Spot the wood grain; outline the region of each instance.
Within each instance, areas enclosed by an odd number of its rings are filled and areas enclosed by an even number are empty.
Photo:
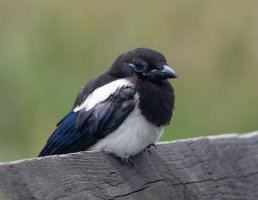
[[[164,143],[159,143],[156,149],[152,149],[152,154],[147,153],[141,153],[133,159],[135,166],[133,169],[130,165],[121,165],[119,160],[110,155],[103,152],[96,151],[31,159],[0,164],[0,199],[9,200],[26,199],[24,200],[41,199],[53,200],[60,199],[78,199],[82,200],[86,199],[93,200],[97,199],[122,200],[134,199],[139,200],[147,199],[154,200],[181,200],[185,199],[198,200],[258,200],[258,132],[241,135],[233,134],[198,138]]]

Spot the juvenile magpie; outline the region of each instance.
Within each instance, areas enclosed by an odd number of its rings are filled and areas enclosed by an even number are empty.
[[[101,75],[91,80],[84,86],[79,91],[72,109],[57,125],[56,129],[48,140],[46,145],[40,153],[39,156],[55,155],[97,149],[111,153],[120,158],[129,162],[131,157],[139,153],[157,142],[162,134],[164,128],[171,120],[175,99],[173,89],[167,78],[177,78],[176,72],[170,67],[169,67],[165,58],[162,54],[154,50],[146,48],[139,48],[123,54],[119,56],[108,70]]]

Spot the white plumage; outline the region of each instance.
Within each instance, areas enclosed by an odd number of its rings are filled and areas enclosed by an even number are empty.
[[[98,141],[96,144],[89,148],[89,150],[102,150],[114,154],[119,157],[127,157],[136,155],[140,152],[146,147],[151,144],[155,144],[159,139],[163,132],[164,126],[157,127],[153,125],[142,115],[140,110],[138,106],[139,95],[137,92],[135,97],[136,105],[135,109],[131,112],[122,124],[114,131],[104,138]],[[76,112],[82,109],[88,110],[96,105],[98,102],[103,101],[119,88],[123,86],[128,85],[133,86],[129,80],[125,79],[119,79],[101,87],[97,89],[88,96],[82,104],[76,107],[73,111]]]

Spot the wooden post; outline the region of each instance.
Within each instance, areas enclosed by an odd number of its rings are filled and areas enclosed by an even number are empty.
[[[84,152],[59,156],[43,157],[0,164],[0,200],[18,200],[46,199],[50,200],[63,199],[96,200],[94,199],[125,200],[133,199],[140,200],[169,200],[167,199],[178,200],[188,199],[195,200],[258,200],[258,132],[254,132],[242,135],[233,134],[205,137],[169,142],[159,143],[156,149],[153,149],[151,156],[148,152],[142,153],[134,158],[135,167],[133,168],[129,165],[121,165],[119,160],[110,155],[100,151]]]

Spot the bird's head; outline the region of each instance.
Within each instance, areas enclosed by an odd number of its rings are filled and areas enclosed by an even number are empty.
[[[133,50],[123,54],[119,56],[113,64],[109,72],[114,75],[121,78],[136,76],[141,79],[153,81],[160,81],[169,78],[177,78],[177,75],[175,71],[168,65],[165,57],[160,53],[154,50],[146,48],[139,48],[134,50]]]

